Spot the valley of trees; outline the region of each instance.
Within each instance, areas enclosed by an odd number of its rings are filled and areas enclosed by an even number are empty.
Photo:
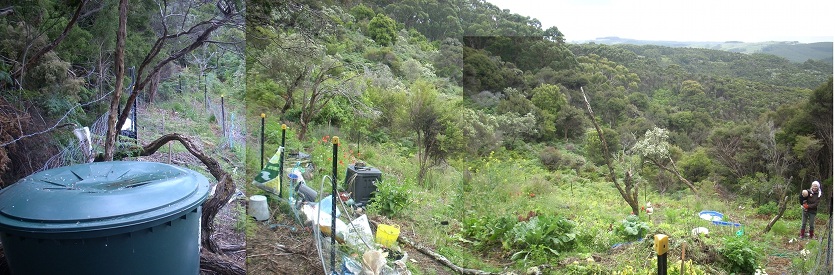
[[[280,124],[288,124],[288,149],[308,151],[317,167],[329,167],[319,145],[324,136],[341,136],[352,160],[368,161],[411,197],[396,198],[399,208],[371,208],[371,213],[399,222],[458,265],[498,272],[504,265],[516,270],[547,265],[554,274],[589,274],[560,261],[589,258],[604,263],[595,270],[605,273],[626,270],[607,250],[620,239],[614,236],[595,241],[595,234],[607,234],[629,211],[640,215],[648,195],[669,204],[697,199],[754,209],[777,204],[820,180],[827,202],[832,199],[832,60],[793,61],[768,54],[746,54],[718,50],[641,45],[569,44],[557,27],[544,28],[537,19],[513,13],[482,0],[334,1],[139,1],[127,3],[120,23],[120,2],[83,0],[70,3],[43,1],[0,5],[0,188],[43,168],[50,158],[75,145],[71,128],[96,125],[93,150],[104,158],[128,158],[151,153],[175,137],[142,137],[138,149],[109,135],[125,123],[134,102],[179,113],[204,124],[221,118],[204,116],[223,95],[245,118],[246,152],[232,152],[246,171],[230,173],[226,163],[215,179],[244,185],[259,169],[260,113],[266,114],[265,150],[272,153],[281,143]],[[607,197],[610,213],[577,217],[584,204],[574,201],[576,189]],[[520,229],[534,219],[553,224],[548,234],[571,236],[556,240],[538,240]],[[656,221],[652,232],[691,232],[670,220]],[[701,270],[735,270],[720,263],[695,258]],[[239,272],[242,267],[217,260],[219,272]],[[265,259],[252,259],[246,268],[272,265]],[[573,222],[589,227],[585,232],[573,232]],[[177,130],[207,139],[203,133],[182,128]],[[81,157],[64,160],[63,165],[85,162]],[[512,231],[520,242],[502,239]],[[669,212],[661,217],[679,217],[679,212]],[[708,246],[723,246],[720,237]],[[247,195],[261,191],[246,186]],[[452,226],[437,227],[439,220]]]

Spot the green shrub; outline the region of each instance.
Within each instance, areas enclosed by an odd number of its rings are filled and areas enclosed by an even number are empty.
[[[568,251],[574,247],[576,238],[575,225],[573,222],[562,217],[542,216],[535,216],[526,221],[517,223],[509,233],[514,245],[513,246],[522,249],[532,248],[539,244],[555,250],[554,252],[561,251]]]
[[[543,166],[552,171],[559,168],[559,162],[561,157],[561,153],[556,148],[548,146],[543,149],[539,154],[540,161],[542,162]]]
[[[467,237],[472,238],[475,246],[478,249],[497,246],[500,242],[503,249],[515,251],[511,258],[515,260],[522,260],[536,263],[545,262],[562,252],[571,250],[575,247],[577,235],[574,222],[561,217],[547,216],[534,216],[526,221],[519,221],[514,217],[507,216],[493,219],[484,216],[464,219],[462,233]]]
[[[575,275],[590,275],[605,274],[609,274],[609,271],[605,269],[602,265],[596,263],[592,263],[588,264],[579,263],[577,264],[573,264],[569,265],[564,269],[559,272],[560,274]]]
[[[777,205],[776,202],[771,201],[765,204],[761,205],[756,209],[756,213],[760,215],[776,215],[778,211]]]
[[[782,219],[793,220],[797,220],[801,219],[801,215],[802,211],[799,207],[792,207],[792,205],[789,205],[783,214]],[[815,218],[819,220],[819,216]]]
[[[737,236],[730,236],[723,239],[724,246],[718,250],[723,260],[727,271],[735,273],[753,274],[759,263],[762,257],[762,253],[759,248],[749,241],[748,236],[735,237]]]
[[[394,217],[400,214],[403,209],[410,203],[412,195],[409,189],[402,184],[392,181],[383,180],[377,183],[377,188],[375,196],[371,200],[368,211],[381,214],[390,217]]]
[[[628,215],[616,229],[615,233],[623,237],[627,240],[632,241],[636,240],[646,235],[649,230],[649,226],[647,223],[640,221],[638,216],[634,215]]]
[[[510,246],[511,242],[503,242],[505,235],[515,227],[517,220],[511,217],[501,217],[494,219],[483,217],[473,217],[464,219],[463,224],[462,233],[467,237],[473,238],[476,248],[483,248],[488,247],[502,243],[503,246]]]
[[[563,152],[553,147],[548,146],[539,152],[539,158],[542,163],[544,167],[551,171],[564,168],[570,168],[576,170],[582,168],[585,164],[585,160],[580,156],[568,153]]]

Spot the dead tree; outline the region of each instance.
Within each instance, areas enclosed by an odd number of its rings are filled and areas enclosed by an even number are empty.
[[[606,140],[600,127],[595,119],[595,116],[584,91],[581,86],[581,91],[586,108],[587,113],[590,117],[593,124],[597,132],[603,146],[603,152],[609,172],[609,179],[615,186],[624,200],[629,204],[633,211],[636,215],[640,214],[638,200],[638,188],[634,185],[632,171],[630,170],[625,173],[624,185],[622,185],[618,182],[616,173],[614,169]]]

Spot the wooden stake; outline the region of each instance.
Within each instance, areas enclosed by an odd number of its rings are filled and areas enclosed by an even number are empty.
[[[686,274],[685,272],[685,268],[684,257],[685,259],[686,242],[682,243],[681,261],[682,261],[681,265],[680,274]]]

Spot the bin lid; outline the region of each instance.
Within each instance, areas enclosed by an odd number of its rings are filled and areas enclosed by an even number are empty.
[[[31,175],[0,191],[0,230],[7,229],[29,232],[77,232],[131,226],[169,217],[191,209],[202,203],[208,197],[209,185],[207,178],[192,170],[160,163],[131,161],[113,161],[92,163],[62,167],[44,171]]]

